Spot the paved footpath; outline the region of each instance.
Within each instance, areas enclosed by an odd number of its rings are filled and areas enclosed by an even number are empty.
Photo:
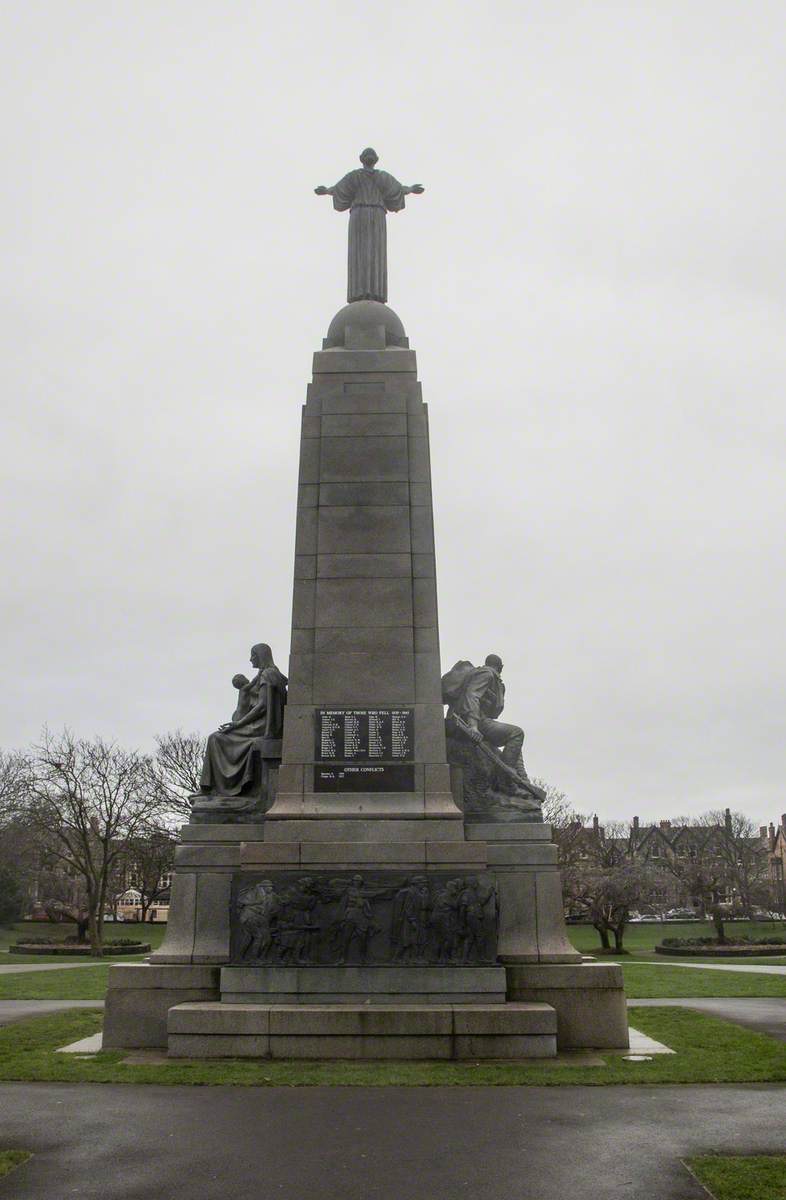
[[[88,1008],[101,1009],[104,1005],[103,1001],[91,1000],[0,1000],[0,1027],[28,1017],[45,1015],[77,1008]]]
[[[677,961],[673,959],[665,959],[661,961],[631,959],[617,965],[667,967],[676,967],[694,969],[737,972],[786,976],[786,965],[755,964],[735,962],[723,963],[691,962]]]
[[[0,1182],[0,1199],[57,1200],[74,1195],[86,1200],[270,1200],[566,1200],[706,1200],[706,1195],[681,1166],[681,1157],[709,1151],[773,1153],[786,1146],[786,1090],[776,1085],[676,1087],[301,1088],[185,1087],[19,1083],[0,1085],[0,1145],[33,1150],[33,1159]]]
[[[68,962],[40,964],[6,964],[0,965],[0,977],[15,974],[86,968],[110,964],[116,960],[102,959],[100,960],[89,960],[77,962]]]
[[[699,997],[695,998],[628,1000],[628,1008],[669,1006],[689,1008],[728,1020],[742,1026],[770,1036],[786,1043],[786,999],[774,998],[744,997],[740,998],[724,997],[719,998]],[[630,1021],[635,1027],[636,1017],[634,1011],[630,1016]]]

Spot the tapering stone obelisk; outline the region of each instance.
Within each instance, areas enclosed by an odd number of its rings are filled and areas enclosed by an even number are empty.
[[[380,302],[362,301],[346,306],[332,322],[322,351],[314,355],[314,375],[303,410],[288,703],[277,799],[267,819],[323,817],[387,821],[385,837],[392,837],[391,818],[435,822],[435,840],[462,840],[461,814],[452,797],[446,756],[439,645],[427,414],[417,379],[415,356],[394,313]],[[353,827],[344,825],[341,838],[348,841]],[[431,836],[422,824],[417,839]],[[369,726],[368,710],[380,710]]]

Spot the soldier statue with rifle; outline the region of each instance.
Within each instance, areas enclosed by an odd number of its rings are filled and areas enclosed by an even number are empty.
[[[525,813],[539,814],[544,792],[529,780],[522,758],[524,732],[520,727],[498,720],[504,708],[505,686],[501,677],[504,664],[498,655],[491,654],[486,657],[484,665],[476,668],[470,661],[460,661],[442,678],[443,700],[448,706],[446,729],[449,741],[470,743],[485,760],[489,784],[486,790],[488,807],[507,810],[510,817]],[[466,745],[459,757],[460,765],[467,765],[468,758]]]

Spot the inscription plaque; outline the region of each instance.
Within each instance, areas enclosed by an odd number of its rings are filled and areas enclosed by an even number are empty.
[[[314,791],[410,791],[414,789],[414,710],[410,708],[387,709],[320,709],[316,711]]]
[[[234,964],[284,965],[401,964],[484,965],[496,963],[498,920],[497,890],[493,875],[440,872],[417,874],[389,871],[344,872],[335,876],[297,871],[269,871],[264,874],[237,873],[233,878],[231,908],[231,959]]]
[[[319,761],[391,761],[412,760],[414,743],[414,710],[410,708],[396,709],[318,709],[315,727],[315,758]]]

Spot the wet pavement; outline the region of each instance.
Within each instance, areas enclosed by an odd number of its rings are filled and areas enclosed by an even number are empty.
[[[76,1008],[90,1008],[99,1009],[103,1008],[103,1001],[87,1000],[0,1000],[0,1027],[28,1017],[44,1015]]]
[[[628,1000],[628,1008],[647,1007],[686,1007],[728,1020],[747,1028],[766,1034],[780,1041],[786,1041],[786,999],[749,997],[741,998],[724,997],[720,998],[699,997],[695,998]],[[635,1012],[630,1014],[630,1021],[635,1024]]]
[[[33,1159],[0,1182],[0,1196],[23,1200],[56,1200],[73,1195],[88,1200],[227,1200],[307,1200],[566,1200],[706,1200],[706,1195],[681,1164],[682,1157],[709,1151],[771,1153],[786,1147],[786,1091],[777,1085],[651,1087],[317,1088],[176,1087],[127,1085],[0,1084],[0,1145],[33,1150]]]

